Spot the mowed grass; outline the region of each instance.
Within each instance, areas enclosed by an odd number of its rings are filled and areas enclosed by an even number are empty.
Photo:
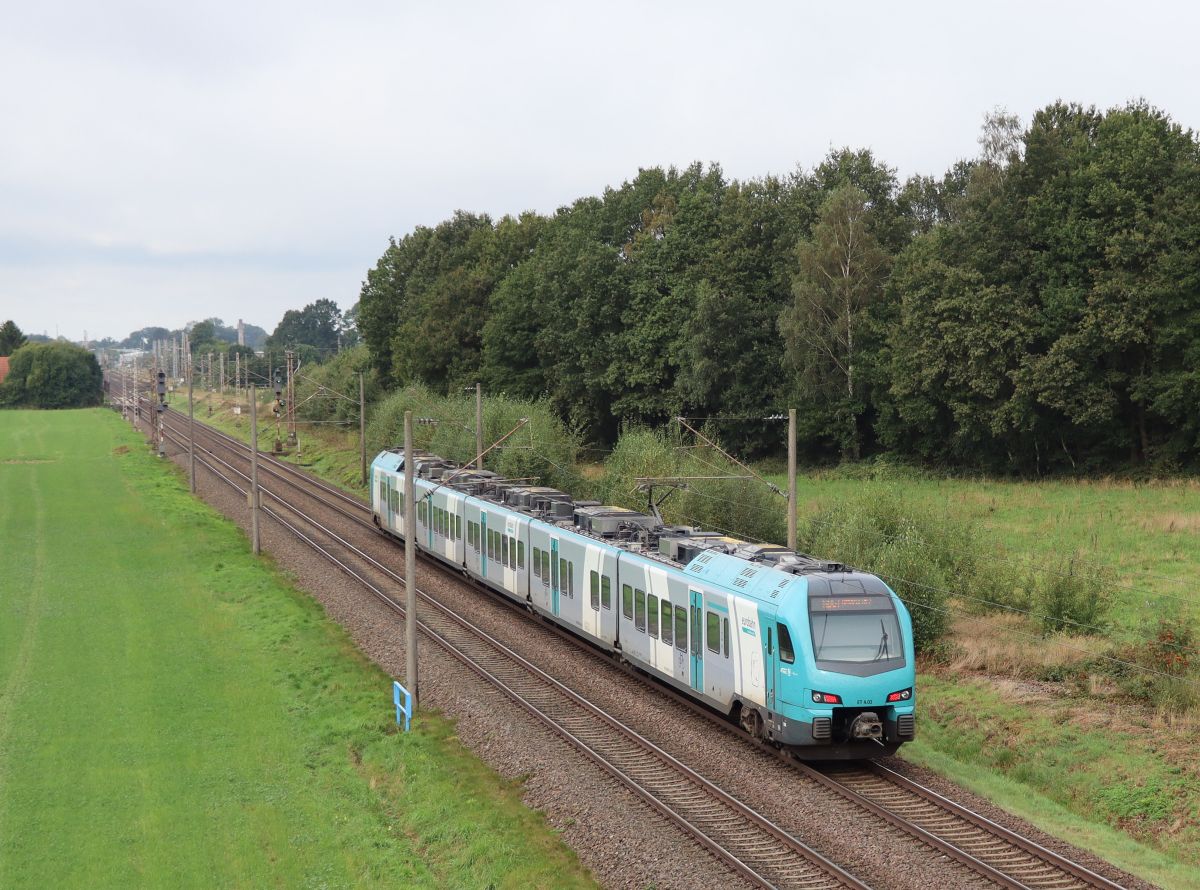
[[[253,557],[241,532],[188,494],[177,470],[160,462],[117,415],[98,410],[0,414],[0,887],[331,887],[346,886],[461,887],[592,886],[593,882],[541,817],[520,804],[520,788],[496,776],[456,742],[451,724],[433,714],[420,714],[413,734],[395,732],[389,678],[360,655],[342,630],[266,563]]]

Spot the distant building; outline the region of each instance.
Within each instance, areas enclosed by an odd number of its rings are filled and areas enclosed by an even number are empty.
[[[0,382],[1,384],[9,373],[9,358],[5,356],[6,357],[0,357]]]

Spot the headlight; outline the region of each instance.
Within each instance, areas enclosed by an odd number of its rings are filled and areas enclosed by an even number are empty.
[[[888,695],[886,701],[891,703],[910,700],[912,696],[912,688],[910,687],[905,689],[893,692]]]
[[[841,698],[836,695],[818,691],[813,691],[812,696],[813,703],[828,704],[842,704]]]

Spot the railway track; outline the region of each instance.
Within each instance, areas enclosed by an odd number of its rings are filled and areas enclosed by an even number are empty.
[[[1119,884],[932,791],[879,764],[859,764],[818,769],[797,761],[790,761],[799,773],[931,848],[945,854],[998,886],[1017,888],[1121,888]],[[260,452],[260,471],[358,524],[374,528],[369,507],[356,497],[316,479],[291,465]],[[237,439],[197,421],[197,461],[202,450],[240,476],[245,477],[199,440],[206,440],[248,462],[249,446]],[[719,716],[654,683],[654,689],[712,720],[715,724],[753,744],[769,756],[792,760],[777,750],[764,745]],[[603,753],[587,746],[588,734],[583,728],[569,741],[594,760]],[[640,796],[674,822],[672,805],[657,797],[658,804],[646,797],[654,789],[641,786]],[[364,554],[357,552],[400,585],[404,579]],[[547,627],[580,648],[592,648],[548,623]],[[423,562],[461,582],[465,579],[433,560]],[[718,856],[727,862],[738,855],[717,841]],[[171,434],[177,443],[186,449],[185,433],[174,427]],[[656,757],[675,758],[643,739],[654,748]],[[550,678],[569,697],[578,695]],[[761,873],[754,880],[759,883],[774,879]],[[446,607],[433,598],[422,598],[441,609]],[[611,729],[621,724],[605,713]],[[581,700],[574,703],[586,710],[594,706]],[[735,799],[718,789],[718,794],[741,806]],[[714,816],[701,816],[700,822],[713,822]],[[616,762],[626,755],[618,751],[612,755]],[[648,685],[638,672],[626,670]],[[750,875],[734,864],[735,869],[750,879]],[[667,792],[663,793],[666,801],[676,800]],[[696,774],[685,765],[676,761],[682,769]],[[700,827],[693,825],[691,832],[695,836]],[[789,880],[775,886],[793,886]],[[796,886],[823,886],[803,883]],[[506,605],[517,606],[499,598]]]
[[[440,601],[418,590],[423,610],[417,628],[443,650],[513,700],[524,711],[550,729],[751,883],[764,887],[833,888],[867,889],[867,885],[723,790],[597,706],[583,698]],[[405,579],[266,486],[259,485],[264,498],[274,501],[280,509],[263,505],[263,512],[359,583],[397,614],[404,615],[404,607],[371,575],[382,575],[401,587]],[[197,461],[244,496],[246,475],[207,446],[198,446]],[[166,438],[185,449],[187,443],[176,428],[167,423]]]

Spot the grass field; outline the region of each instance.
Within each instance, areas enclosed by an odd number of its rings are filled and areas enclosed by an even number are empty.
[[[395,733],[389,678],[362,657],[339,627],[264,562],[253,558],[240,531],[188,495],[177,471],[150,455],[143,441],[110,412],[0,412],[0,883],[0,887],[82,887],[593,886],[592,881],[541,818],[521,805],[519,788],[495,776],[457,743],[449,722],[426,713],[410,735]]]
[[[1178,610],[1200,619],[1200,595],[1196,591],[1196,580],[1200,573],[1200,480],[1188,479],[1136,483],[1124,480],[1059,480],[1039,482],[924,478],[854,479],[837,472],[801,474],[798,486],[799,516],[804,517],[839,499],[869,497],[871,489],[896,488],[915,505],[973,523],[987,538],[998,561],[1011,564],[1054,563],[1065,555],[1077,554],[1082,565],[1112,568],[1117,577],[1115,621],[1133,627],[1152,609]],[[785,486],[786,477],[777,473],[770,478]]]

